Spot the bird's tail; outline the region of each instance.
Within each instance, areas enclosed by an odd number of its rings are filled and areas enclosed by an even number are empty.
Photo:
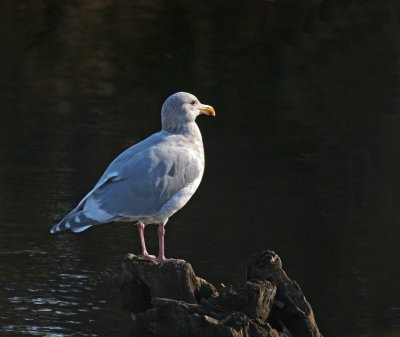
[[[81,232],[87,229],[92,226],[101,223],[93,219],[86,217],[82,209],[78,210],[74,209],[76,210],[71,211],[68,215],[57,224],[52,227],[50,231],[52,233],[54,233],[66,230],[70,230],[77,233]]]

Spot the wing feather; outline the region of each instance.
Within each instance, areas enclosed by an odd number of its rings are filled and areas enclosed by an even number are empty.
[[[87,202],[84,208],[86,215],[90,217],[93,205],[114,217],[127,217],[150,216],[159,211],[162,207],[172,196],[191,183],[202,174],[202,164],[198,155],[186,147],[178,146],[172,146],[168,143],[168,151],[165,151],[164,146],[157,146],[141,152],[137,154],[124,164],[118,180],[111,180],[110,182],[99,187]]]
[[[111,163],[95,186],[63,220],[52,228],[52,232],[70,229],[76,232],[82,231],[94,225],[125,217],[133,218],[150,216],[157,212],[178,192],[193,182],[202,175],[204,168],[204,159],[203,154],[189,146],[184,137],[162,131],[153,135],[123,152]]]

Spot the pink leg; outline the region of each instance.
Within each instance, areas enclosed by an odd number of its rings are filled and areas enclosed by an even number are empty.
[[[137,226],[138,226],[138,228],[140,239],[142,251],[142,256],[147,259],[151,260],[155,260],[157,258],[153,255],[148,254],[145,243],[144,233],[144,229],[145,227],[144,223],[140,222]]]
[[[157,258],[158,261],[162,263],[165,262],[173,262],[171,261],[180,262],[185,262],[184,260],[176,259],[169,258],[169,259],[165,257],[164,250],[164,242],[165,230],[164,225],[167,223],[165,222],[158,225],[158,229],[159,249],[159,255]]]

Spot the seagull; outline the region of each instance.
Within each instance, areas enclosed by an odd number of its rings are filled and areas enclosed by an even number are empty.
[[[161,262],[178,260],[165,258],[164,245],[165,226],[169,218],[186,204],[195,192],[201,181],[205,166],[204,151],[201,133],[195,121],[200,114],[215,116],[215,111],[212,106],[203,104],[192,94],[184,92],[178,92],[168,97],[161,108],[161,130],[127,149],[113,160],[92,190],[80,201],[78,205],[57,224],[52,227],[50,232],[54,233],[66,230],[70,230],[77,233],[81,232],[92,226],[115,221],[132,222],[138,226],[142,255],[146,259]],[[159,253],[157,257],[148,253],[145,242],[144,229],[147,224],[158,224],[158,231]]]

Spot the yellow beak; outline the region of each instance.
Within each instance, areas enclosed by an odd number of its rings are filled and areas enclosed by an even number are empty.
[[[213,107],[209,105],[205,105],[203,103],[199,109],[202,114],[205,114],[209,116],[215,116],[215,111]]]

